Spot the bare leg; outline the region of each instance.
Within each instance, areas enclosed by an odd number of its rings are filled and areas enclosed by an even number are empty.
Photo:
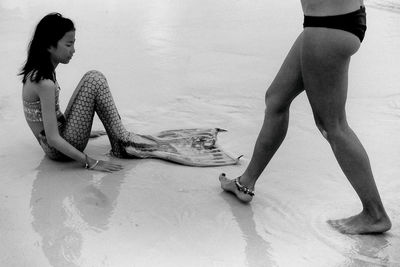
[[[360,214],[346,219],[327,221],[341,232],[349,234],[364,234],[385,232],[391,228],[391,224],[382,204],[374,179],[367,154],[358,138],[348,125],[346,120],[345,105],[347,96],[348,76],[348,69],[351,55],[357,51],[360,45],[359,40],[353,35],[344,31],[318,28],[307,28],[303,31],[304,36],[301,56],[303,79],[309,101],[312,107],[316,123],[318,127],[331,146],[339,165],[357,193],[364,207]]]
[[[243,174],[238,179],[241,185],[253,190],[257,180],[279,147],[284,139],[287,133],[289,117],[289,108],[292,101],[296,96],[304,90],[303,86],[300,61],[300,54],[302,39],[302,33],[297,39],[293,45],[274,80],[266,93],[266,108],[264,120],[262,127],[257,139],[251,161]],[[239,190],[234,181],[225,177],[225,175],[220,175],[220,180],[222,189],[235,194],[242,202],[248,202],[252,200],[252,196]]]

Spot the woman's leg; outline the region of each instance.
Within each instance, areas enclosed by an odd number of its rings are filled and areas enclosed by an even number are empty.
[[[300,52],[303,35],[300,35],[293,45],[274,80],[268,89],[266,95],[266,108],[264,121],[256,142],[251,160],[245,172],[238,178],[241,185],[253,190],[257,180],[279,147],[286,136],[289,118],[289,108],[292,101],[296,96],[304,90],[302,80],[300,60]],[[244,192],[239,190],[234,180],[227,179],[223,173],[220,177],[221,187],[225,190],[234,193],[241,201],[248,202],[252,200],[252,196]]]
[[[352,34],[338,30],[318,28],[306,28],[303,33],[304,36],[301,57],[303,80],[307,95],[312,108],[317,126],[330,144],[337,160],[341,168],[360,198],[364,209],[360,214],[347,219],[328,221],[342,232],[351,234],[376,233],[387,231],[391,226],[390,221],[383,207],[373,176],[367,154],[359,140],[347,123],[345,109],[348,81],[348,71],[351,55],[357,51],[360,45],[359,40]]]
[[[137,142],[143,141],[134,134],[127,131],[122,123],[107,83],[106,79],[103,74],[97,71],[88,71],[81,80],[76,89],[69,103],[65,113],[66,121],[65,127],[63,128],[62,135],[67,141],[79,150],[83,151],[87,144],[89,139],[95,111],[104,125],[111,144],[113,156],[122,157],[127,157],[124,147],[128,145],[133,145]]]

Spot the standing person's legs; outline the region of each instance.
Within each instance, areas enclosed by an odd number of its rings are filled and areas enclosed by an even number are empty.
[[[290,50],[277,75],[267,91],[265,99],[266,103],[266,107],[264,121],[256,142],[251,160],[245,172],[238,178],[233,180],[227,178],[222,173],[219,178],[221,183],[221,187],[226,191],[234,193],[241,201],[248,202],[252,200],[252,195],[251,191],[254,190],[255,183],[281,144],[285,137],[288,129],[289,113],[290,104],[295,97],[304,90],[303,85],[301,72],[300,57],[302,38],[303,38],[301,33]]]
[[[319,28],[307,28],[303,31],[304,36],[301,57],[303,80],[307,95],[312,108],[317,126],[330,144],[337,160],[341,168],[360,198],[364,209],[360,214],[346,219],[330,221],[328,222],[342,232],[352,234],[377,233],[389,230],[391,226],[390,221],[383,207],[373,176],[367,154],[359,140],[347,123],[345,109],[348,81],[348,71],[351,55],[358,50],[360,43],[356,36],[350,33],[338,30]]]

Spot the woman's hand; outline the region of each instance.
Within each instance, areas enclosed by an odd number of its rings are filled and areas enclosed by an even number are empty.
[[[88,169],[93,170],[101,171],[106,172],[111,172],[118,171],[123,169],[123,166],[120,164],[109,161],[99,160],[97,160],[93,165],[88,167]]]

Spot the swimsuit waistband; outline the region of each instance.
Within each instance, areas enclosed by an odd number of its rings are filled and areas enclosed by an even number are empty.
[[[346,31],[351,33],[355,35],[359,38],[361,42],[364,38],[366,29],[367,28],[366,23],[366,12],[364,6],[359,6],[361,7],[357,10],[349,13],[337,15],[329,16],[304,16],[304,22],[303,24],[304,28],[309,27],[317,27],[337,29]]]

